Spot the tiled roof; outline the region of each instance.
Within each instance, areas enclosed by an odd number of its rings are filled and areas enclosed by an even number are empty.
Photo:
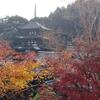
[[[19,27],[19,29],[26,29],[24,30],[31,29],[41,29],[46,30],[50,30],[50,29],[44,26],[37,22],[31,22],[33,21],[30,22],[27,24],[23,26]]]

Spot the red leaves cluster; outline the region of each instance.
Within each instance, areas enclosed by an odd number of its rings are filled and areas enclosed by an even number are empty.
[[[0,42],[0,61],[6,61],[11,60],[15,61],[13,60],[18,61],[16,60],[20,61],[25,60],[31,60],[29,59],[34,60],[37,55],[36,52],[22,53],[17,52],[15,51],[10,47],[8,42],[3,40],[1,41]]]
[[[89,47],[88,45],[86,46],[82,45],[82,48],[80,47],[77,48],[74,55],[73,54],[71,59],[71,56],[69,59],[63,59],[66,58],[67,57],[59,58],[62,60],[62,59],[64,60],[62,64],[60,60],[59,63],[56,58],[55,62],[53,59],[53,63],[51,63],[53,71],[54,74],[57,80],[53,86],[54,90],[58,96],[60,100],[100,100],[100,46],[97,44],[92,44],[92,46],[90,45]],[[65,66],[64,64],[65,64],[67,65]],[[65,56],[67,56],[66,54]]]

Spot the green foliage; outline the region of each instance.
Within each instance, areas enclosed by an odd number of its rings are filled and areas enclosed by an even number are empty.
[[[33,100],[39,100],[39,99],[40,96],[38,92],[35,97],[34,96]]]

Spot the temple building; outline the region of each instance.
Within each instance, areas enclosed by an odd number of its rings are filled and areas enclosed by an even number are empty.
[[[35,50],[37,51],[46,50],[48,49],[45,44],[50,42],[48,40],[49,35],[50,37],[51,29],[48,28],[35,21],[31,21],[26,24],[22,26],[19,26],[17,30],[18,30],[18,33],[15,39],[17,41],[14,47],[16,49],[14,50],[21,51],[28,51]],[[35,4],[34,19],[36,18],[36,6]]]
[[[46,45],[45,47],[45,43],[43,43],[43,41],[47,41],[48,43],[48,36],[44,35],[45,33],[49,34],[47,33],[52,30],[48,29],[50,28],[45,27],[39,23],[34,21],[31,21],[25,25],[19,27],[18,29],[18,33],[19,33],[16,37],[16,39],[17,43],[15,47],[14,46],[15,49],[21,51],[19,50],[28,51],[34,50],[38,51],[43,50],[47,50]]]

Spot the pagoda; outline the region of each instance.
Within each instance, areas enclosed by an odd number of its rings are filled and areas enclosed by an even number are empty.
[[[30,22],[25,25],[18,28],[18,33],[20,33],[20,34],[16,36],[17,43],[18,45],[14,47],[16,50],[23,50],[27,51],[34,50],[38,51],[41,50],[45,50],[45,48],[46,50],[45,45],[43,45],[43,41],[44,39],[47,40],[49,39],[45,37],[41,34],[45,31],[46,33],[46,31],[50,31],[50,29],[49,29],[46,27],[45,27],[39,23],[34,21],[32,21]]]
[[[35,21],[30,21],[30,22],[22,26],[18,27],[18,35],[16,37],[17,45],[14,46],[14,47],[18,52],[18,50],[21,51],[27,51],[36,50],[37,51],[46,50],[45,45],[43,43],[44,38],[47,42],[48,38],[44,37],[42,33],[44,33],[50,31],[50,29],[46,27]],[[34,18],[35,16],[34,20],[36,17],[36,4],[35,7],[35,15]]]

